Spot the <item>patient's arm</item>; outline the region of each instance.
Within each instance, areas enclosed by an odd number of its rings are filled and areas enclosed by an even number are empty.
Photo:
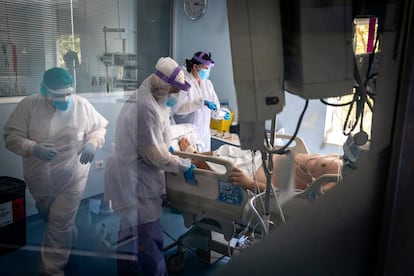
[[[247,174],[238,168],[234,167],[229,178],[229,180],[232,184],[239,185],[246,189],[248,189],[254,192],[261,191],[265,190],[266,184],[266,178],[264,177],[264,173],[262,167],[259,168],[256,173],[256,180],[247,175]]]
[[[211,167],[203,160],[193,159],[192,160],[191,162],[198,168],[212,171]]]
[[[304,190],[316,179],[325,174],[341,174],[342,162],[337,155],[304,154],[298,153],[295,156],[295,189]],[[233,168],[229,180],[232,184],[239,185],[254,192],[260,191],[264,191],[266,186],[266,178],[263,167],[262,165],[255,173],[255,180],[238,168]],[[196,153],[198,153],[185,136],[177,142],[181,151]],[[273,161],[274,167],[272,175],[272,184],[276,187],[278,186],[276,173],[278,165],[280,159],[286,158],[285,155],[274,154],[273,157]],[[191,161],[199,168],[208,170],[212,170],[210,166],[203,160],[193,160]],[[336,185],[336,182],[331,182],[323,185],[321,190],[326,191]],[[213,155],[213,152],[204,152],[203,155]]]
[[[182,137],[178,142],[179,147],[181,151],[194,153],[198,153],[198,152],[195,147],[194,148],[186,137]],[[208,170],[212,170],[210,166],[203,160],[192,159],[192,163],[198,168]],[[212,156],[212,152],[203,152],[205,153],[200,153],[204,155],[208,155]]]
[[[304,190],[316,179],[325,174],[341,174],[342,161],[337,156],[331,155],[301,154],[295,154],[295,188],[297,189]],[[257,189],[264,191],[266,184],[266,178],[262,165],[256,172],[256,181],[238,168],[234,168],[229,179],[231,183],[241,186],[252,191],[257,191]],[[277,166],[280,158],[286,158],[282,155],[274,155],[274,167],[272,177],[272,184],[276,187],[278,186],[276,173],[277,171]],[[336,181],[331,183],[327,183],[322,186],[322,190],[326,191],[336,185]]]

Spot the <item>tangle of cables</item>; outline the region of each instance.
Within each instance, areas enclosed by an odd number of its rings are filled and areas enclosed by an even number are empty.
[[[321,102],[327,105],[336,107],[349,106],[343,126],[343,134],[348,137],[355,129],[359,123],[361,134],[365,128],[363,127],[364,111],[365,105],[367,105],[370,111],[373,112],[373,106],[375,102],[376,90],[376,78],[377,74],[375,64],[375,50],[371,53],[364,56],[360,56],[361,64],[359,65],[357,60],[358,56],[354,55],[354,72],[355,84],[353,96],[349,102],[336,104],[328,102],[324,99],[320,99]],[[355,119],[350,125],[350,118],[355,105]],[[368,59],[365,75],[362,69],[364,69],[363,63]],[[378,37],[377,35],[373,48],[377,49]]]

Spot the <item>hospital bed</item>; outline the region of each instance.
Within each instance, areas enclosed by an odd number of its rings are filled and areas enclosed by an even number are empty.
[[[182,157],[207,161],[223,166],[223,172],[210,171],[201,169],[194,169],[196,184],[186,183],[181,173],[166,173],[166,191],[168,206],[177,209],[182,213],[185,226],[190,229],[179,238],[176,242],[166,248],[166,250],[177,246],[177,252],[169,258],[167,264],[170,272],[177,272],[184,268],[185,256],[189,248],[196,248],[198,256],[204,261],[210,263],[212,250],[226,256],[230,256],[236,245],[231,245],[234,237],[246,230],[246,226],[254,225],[252,232],[257,232],[256,236],[264,235],[266,224],[263,219],[257,216],[263,213],[263,204],[255,204],[259,202],[263,202],[265,193],[254,195],[237,185],[232,185],[228,180],[233,165],[228,161],[216,157],[193,153],[180,152],[177,141],[183,136],[190,137],[194,134],[194,128],[191,124],[172,125],[172,144],[175,149],[174,153]],[[270,205],[270,219],[275,227],[293,216],[308,204],[323,194],[321,186],[328,182],[339,182],[342,178],[337,175],[324,175],[311,183],[306,190],[295,191],[293,198],[281,204],[272,201]],[[300,153],[308,153],[308,149],[301,138],[296,137],[292,146],[287,149]],[[221,233],[224,239],[218,240],[212,239],[212,233]],[[290,139],[289,135],[278,135],[277,138],[284,139]],[[291,181],[287,178],[292,175],[285,175],[286,181]],[[272,198],[277,200],[277,196]]]

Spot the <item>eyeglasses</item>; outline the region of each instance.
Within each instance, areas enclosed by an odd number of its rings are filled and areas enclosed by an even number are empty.
[[[169,91],[168,93],[170,94],[174,94],[179,92],[181,90],[177,88],[173,86],[172,86]]]

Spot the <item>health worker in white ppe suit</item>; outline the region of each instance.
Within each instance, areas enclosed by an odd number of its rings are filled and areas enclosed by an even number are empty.
[[[24,178],[36,203],[36,207],[41,217],[47,224],[43,238],[40,254],[39,275],[64,275],[64,269],[70,255],[73,238],[77,238],[75,219],[86,185],[91,162],[95,154],[95,150],[103,146],[107,122],[86,99],[74,94],[72,77],[68,71],[62,68],[55,67],[47,70],[44,74],[39,94],[35,94],[25,97],[16,107],[4,125],[4,137],[7,149],[23,157],[23,168]]]
[[[197,148],[199,152],[211,151],[211,141],[210,122],[211,118],[218,120],[222,119],[229,120],[230,118],[230,112],[227,110],[220,110],[220,103],[211,80],[208,79],[210,74],[211,69],[214,65],[214,62],[211,57],[211,53],[203,52],[196,52],[192,58],[193,59],[186,59],[186,67],[183,69],[185,73],[185,79],[190,83],[191,87],[188,93],[180,92],[178,102],[172,109],[174,119],[177,124],[184,123],[190,123],[195,125],[202,143],[198,144]]]
[[[194,181],[193,171],[195,167],[190,160],[181,158],[169,152],[170,140],[169,134],[170,124],[169,117],[170,109],[176,102],[175,96],[181,90],[187,91],[190,86],[184,79],[184,73],[175,61],[169,57],[162,57],[156,62],[155,73],[148,76],[134,93],[130,97],[124,105],[117,119],[115,140],[113,152],[108,159],[105,174],[105,200],[111,200],[114,211],[120,218],[120,224],[118,236],[119,245],[117,252],[127,254],[136,254],[138,262],[118,259],[118,275],[135,275],[139,271],[146,275],[167,275],[167,270],[163,254],[163,235],[159,220],[162,214],[162,198],[165,192],[165,172],[180,172],[184,174],[184,179],[190,183]]]

